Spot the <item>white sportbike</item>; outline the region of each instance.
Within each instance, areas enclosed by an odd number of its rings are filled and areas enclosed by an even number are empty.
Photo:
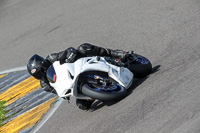
[[[152,71],[152,66],[149,60],[141,55],[135,54],[132,52],[126,55],[129,55],[125,59],[121,60],[114,59],[110,57],[101,57],[97,56],[80,58],[73,63],[65,63],[61,65],[59,61],[54,62],[48,69],[46,74],[51,86],[55,89],[59,97],[61,97],[69,99],[72,95],[78,99],[95,99],[104,101],[111,100],[117,100],[121,99],[125,97],[127,93],[127,89],[131,86],[133,78],[136,77],[138,78],[147,76]]]

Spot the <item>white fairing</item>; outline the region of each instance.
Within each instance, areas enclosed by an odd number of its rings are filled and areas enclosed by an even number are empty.
[[[100,57],[100,59],[98,62],[97,57],[87,57],[79,59],[76,62],[72,63],[67,63],[60,65],[60,62],[58,61],[54,62],[53,65],[56,75],[56,82],[54,83],[50,83],[51,86],[56,90],[59,97],[65,97],[74,96],[78,98],[86,99],[89,98],[84,95],[80,94],[77,93],[77,83],[79,75],[84,72],[89,71],[100,71],[107,72],[109,76],[110,77],[117,81],[120,85],[124,86],[127,90],[129,86],[130,86],[132,82],[133,76],[132,72],[126,68],[122,67],[118,67],[108,63],[106,61],[103,57]],[[71,93],[70,91],[71,89]],[[67,95],[66,93],[67,91]]]

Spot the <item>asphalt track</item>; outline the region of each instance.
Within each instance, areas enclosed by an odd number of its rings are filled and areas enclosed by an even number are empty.
[[[39,129],[38,133],[54,133],[58,132],[63,133],[95,133],[114,133],[118,132],[137,133],[200,133],[200,70],[198,69],[200,64],[200,22],[200,0],[194,0],[113,0],[75,0],[77,1],[61,0],[1,0],[0,3],[0,62],[0,71],[18,67],[25,66],[29,57],[35,53],[46,56],[50,53],[61,51],[70,46],[77,47],[82,43],[87,42],[101,46],[116,49],[132,50],[147,57],[151,60],[154,69],[151,75],[147,78],[136,80],[130,89],[129,94],[126,98],[116,103],[111,102],[107,103],[102,103],[96,102],[93,107],[93,111],[81,111],[76,107],[73,98],[70,104],[65,100],[57,110],[45,124]]]

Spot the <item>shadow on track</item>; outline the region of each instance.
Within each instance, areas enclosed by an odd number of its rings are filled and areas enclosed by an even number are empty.
[[[153,66],[151,74],[153,74],[160,70],[159,67],[160,69],[161,65],[158,65],[154,67]]]
[[[105,102],[99,101],[95,101],[92,106],[90,110],[88,111],[92,111],[91,112],[99,109],[103,107],[104,106],[111,106],[115,104],[124,99],[124,98],[118,101],[103,101]],[[136,78],[134,79],[132,84],[130,88],[128,89],[127,96],[125,98],[132,94],[133,90],[139,86],[141,84],[147,79],[149,78],[149,75],[143,78]],[[153,66],[151,74],[153,74],[159,71],[161,69],[158,69],[162,66],[160,65],[158,65],[154,67]]]

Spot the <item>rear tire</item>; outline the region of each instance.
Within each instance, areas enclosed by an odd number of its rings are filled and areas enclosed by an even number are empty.
[[[140,56],[138,57],[144,61],[137,60],[131,63],[130,66],[130,71],[133,72],[135,78],[141,78],[145,77],[151,73],[152,69],[152,65],[151,63],[147,58],[137,54],[134,55],[136,56]]]
[[[112,83],[109,87],[111,88],[105,89],[104,86],[100,85],[96,85],[94,86],[91,84],[90,84],[87,83],[82,86],[82,93],[92,98],[105,101],[112,100],[119,100],[125,97],[127,93],[127,90],[125,88],[118,84],[114,83]],[[112,87],[114,88],[116,89],[112,89]]]

